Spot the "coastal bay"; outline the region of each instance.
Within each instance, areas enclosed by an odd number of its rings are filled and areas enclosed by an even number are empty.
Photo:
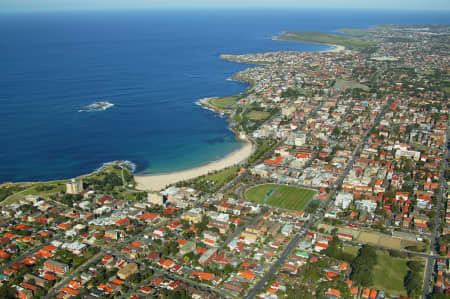
[[[221,159],[196,168],[167,174],[145,175],[134,175],[137,184],[136,188],[140,190],[146,190],[157,191],[161,190],[167,186],[178,182],[192,179],[216,171],[239,164],[247,160],[251,155],[255,149],[252,143],[247,141],[241,148],[229,154]]]
[[[256,149],[256,145],[249,140],[245,140],[244,145],[239,149],[216,161],[211,162],[205,165],[181,171],[173,172],[166,174],[135,175],[136,188],[140,190],[151,191],[159,191],[170,185],[189,180],[218,171],[233,166],[240,164],[248,159]],[[230,113],[229,106],[244,96],[241,94],[233,95],[233,96],[218,98],[217,97],[205,98],[198,101],[199,105],[208,110],[214,111],[216,113]],[[328,45],[334,47],[323,51],[324,52],[340,52],[345,50],[345,47],[340,45]],[[232,60],[221,54],[222,59]],[[233,119],[229,118],[228,120],[233,126]],[[239,136],[242,132],[234,132]]]

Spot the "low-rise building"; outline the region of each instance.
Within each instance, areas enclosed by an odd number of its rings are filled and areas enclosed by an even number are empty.
[[[120,279],[125,280],[130,276],[138,272],[138,267],[136,263],[129,263],[124,266],[123,265],[117,273],[117,275]]]
[[[69,271],[69,267],[67,264],[53,260],[46,260],[44,264],[44,270],[52,272],[58,275],[62,275],[67,272]]]

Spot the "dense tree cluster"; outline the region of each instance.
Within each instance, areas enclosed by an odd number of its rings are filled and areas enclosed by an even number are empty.
[[[290,87],[283,91],[281,95],[283,98],[287,98],[294,99],[304,94],[299,90]]]
[[[354,260],[353,259],[352,255],[343,251],[340,245],[341,243],[338,238],[334,237],[332,241],[328,243],[328,248],[324,250],[324,254],[325,254],[330,257],[340,260],[342,260],[346,261],[350,263]]]
[[[366,287],[370,287],[373,283],[373,269],[377,262],[377,257],[376,250],[369,246],[365,245],[361,248],[360,248],[358,256],[354,259],[351,265],[352,267],[351,279],[358,285]]]
[[[422,293],[422,281],[423,283],[420,273],[424,272],[423,271],[423,264],[419,262],[413,261],[408,261],[407,265],[409,269],[407,274],[404,279],[404,285],[407,291],[409,297],[411,297],[415,298],[421,295]]]

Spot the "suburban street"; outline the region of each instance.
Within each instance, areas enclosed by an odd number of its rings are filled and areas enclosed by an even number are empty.
[[[71,270],[70,273],[61,280],[54,285],[52,289],[48,294],[49,297],[52,296],[56,295],[62,287],[66,286],[70,281],[76,277],[83,268],[102,256],[105,253],[101,250],[96,254],[94,255],[76,268]]]
[[[446,139],[444,145],[444,154],[442,159],[440,175],[439,180],[439,186],[437,198],[437,204],[435,210],[437,211],[436,215],[434,219],[434,227],[431,233],[430,242],[430,255],[427,259],[426,263],[426,267],[424,275],[423,286],[423,294],[422,298],[425,299],[428,294],[432,291],[433,278],[432,276],[434,271],[435,263],[434,255],[439,256],[439,246],[438,242],[441,232],[441,228],[442,218],[446,215],[443,207],[443,203],[446,199],[447,189],[447,181],[445,177],[445,172],[448,168],[448,163],[449,155],[448,151],[450,132],[449,126],[445,135]],[[447,123],[450,125],[450,122]]]

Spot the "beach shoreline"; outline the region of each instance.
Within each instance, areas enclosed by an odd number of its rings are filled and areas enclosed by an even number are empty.
[[[346,50],[346,48],[344,46],[335,44],[330,44],[317,42],[301,41],[297,41],[287,40],[283,39],[278,36],[274,36],[273,38],[272,36],[272,40],[286,41],[293,42],[297,42],[309,44],[325,45],[330,46],[335,48],[333,48],[321,51],[317,51],[324,53],[324,52],[335,53],[341,52]]]
[[[134,174],[134,179],[136,183],[136,189],[143,191],[160,191],[168,186],[179,182],[193,179],[204,175],[240,164],[247,160],[254,152],[256,150],[256,146],[246,138],[241,138],[241,132],[237,131],[233,126],[233,121],[229,118],[227,118],[232,130],[235,134],[237,139],[244,142],[244,145],[240,148],[228,154],[224,157],[218,160],[212,161],[204,165],[188,169],[165,174],[154,174],[142,175]],[[209,102],[219,97],[207,97],[198,100],[194,103],[205,109],[221,115],[229,115],[229,111],[220,109]],[[233,79],[233,80],[246,83],[237,79]]]
[[[245,144],[239,149],[232,152],[223,158],[209,163],[205,165],[190,169],[166,174],[133,175],[137,184],[136,189],[144,191],[159,191],[165,188],[166,186],[174,184],[178,182],[188,180],[233,166],[238,165],[245,161],[253,154],[255,147],[250,141],[245,141]]]
[[[320,52],[336,53],[341,52],[346,50],[346,48],[345,47],[341,45],[337,45],[329,44],[329,46],[332,46],[336,48],[334,48],[322,51]]]

